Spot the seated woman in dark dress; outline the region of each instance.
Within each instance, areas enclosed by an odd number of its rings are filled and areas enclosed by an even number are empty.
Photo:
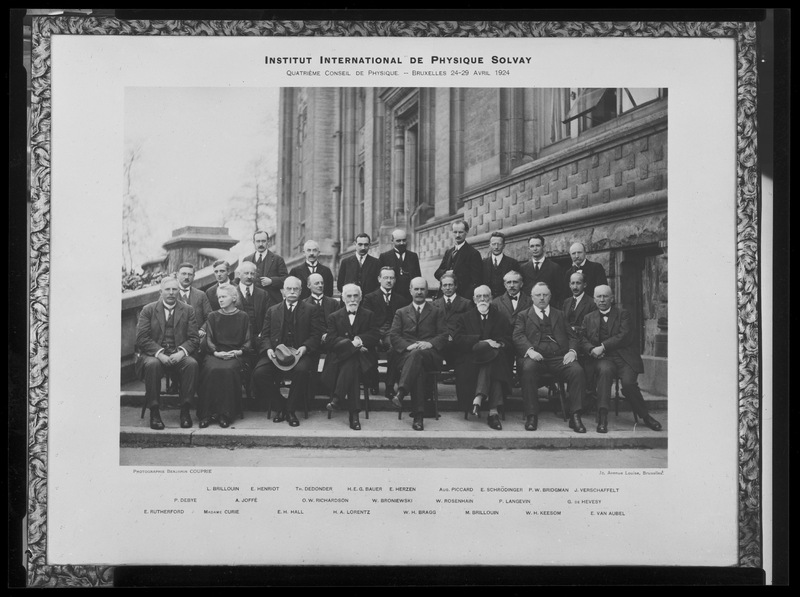
[[[227,428],[233,419],[234,413],[238,412],[242,391],[242,370],[251,351],[250,332],[250,322],[247,313],[237,308],[238,292],[236,286],[225,286],[219,288],[217,293],[220,309],[211,313],[203,327],[206,333],[203,342],[205,355],[200,378],[199,403],[197,411],[200,428],[206,428],[213,421],[217,421],[220,427]]]

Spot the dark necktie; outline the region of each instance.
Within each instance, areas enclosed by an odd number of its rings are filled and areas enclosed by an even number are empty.
[[[577,300],[574,296],[572,299],[572,303],[571,310],[574,311],[576,310],[577,306]]]
[[[540,269],[540,264],[537,262],[534,263],[535,272],[538,273],[539,273]]]
[[[448,311],[449,312],[452,306],[452,301],[448,299],[446,300],[445,301],[445,305],[446,311]]]
[[[388,306],[390,303],[391,298],[391,294],[389,293],[384,293],[385,301]]]
[[[485,335],[488,318],[488,314],[482,314],[482,335]]]
[[[171,309],[167,308],[169,309],[165,309],[165,320],[168,321],[170,320],[174,311],[174,308]]]
[[[245,298],[248,303],[251,301],[251,293],[250,288],[248,285],[246,288]]]
[[[257,266],[260,266],[262,262],[262,255],[263,254],[259,253],[257,259]]]
[[[545,310],[541,310],[541,315],[543,322],[548,323],[549,323],[549,318],[546,313]]]
[[[186,303],[188,303],[189,293],[188,291],[182,291],[181,293],[182,301]]]

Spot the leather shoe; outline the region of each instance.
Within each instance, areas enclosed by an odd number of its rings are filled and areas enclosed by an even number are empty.
[[[159,407],[150,407],[150,428],[154,430],[162,430],[166,427],[161,419]]]
[[[405,388],[399,388],[394,396],[390,398],[390,400],[394,406],[398,409],[402,409],[402,401],[406,394]]]
[[[286,415],[286,421],[287,419],[289,425],[293,427],[296,427],[300,425],[300,423],[294,412],[291,412]]]
[[[525,430],[529,431],[533,431],[537,430],[538,424],[538,415],[528,415],[526,419],[525,426]]]
[[[351,413],[350,416],[350,428],[353,430],[361,430],[361,426],[358,413]]]
[[[600,409],[598,416],[598,422],[596,430],[599,433],[608,433],[608,417],[606,409]]]
[[[286,417],[285,413],[281,412],[279,412],[273,419],[273,423],[280,423],[285,421]]]
[[[194,425],[190,414],[190,410],[188,406],[181,407],[180,418],[180,424],[181,428],[190,428]]]
[[[199,421],[199,427],[202,428],[207,428],[210,424],[210,419],[208,418],[204,418]]]
[[[647,414],[642,417],[644,425],[645,425],[652,430],[656,431],[660,431],[662,429],[662,425],[658,421],[648,414]]]
[[[414,417],[412,427],[413,430],[418,431],[424,431],[423,417]]]
[[[488,418],[488,424],[490,428],[497,430],[501,430],[502,428],[499,415],[490,415]]]
[[[569,427],[577,433],[586,433],[586,429],[581,419],[580,414],[576,412],[571,415],[569,422]]]
[[[338,397],[334,396],[326,405],[326,410],[331,411],[338,410],[339,408],[339,402]]]
[[[220,415],[218,422],[218,423],[221,428],[225,428],[229,427],[230,423],[228,417],[224,415]]]

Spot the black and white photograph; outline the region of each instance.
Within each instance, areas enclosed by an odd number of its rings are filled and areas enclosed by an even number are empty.
[[[764,386],[761,297],[771,298],[771,278],[759,269],[771,243],[760,228],[772,213],[760,191],[754,103],[760,46],[753,21],[699,22],[127,20],[89,14],[35,15],[30,22],[30,300],[26,552],[27,586],[125,586],[127,572],[168,566],[206,568],[194,582],[220,585],[214,566],[246,571],[291,570],[361,566],[387,570],[515,568],[526,585],[537,568],[700,567],[745,573],[771,564],[770,450],[761,445],[772,403]],[[422,571],[420,577],[387,584],[445,583]],[[246,584],[272,584],[251,575]]]
[[[272,89],[134,88],[125,89],[122,330],[121,463],[131,465],[298,466],[298,447],[305,449],[304,466],[441,466],[457,457],[463,467],[667,468],[668,225],[668,90],[664,88],[493,88],[305,87]],[[289,306],[301,300],[318,307],[320,324],[303,337],[289,339]],[[307,363],[286,351],[286,369],[272,353],[282,344],[291,349],[308,348]],[[233,301],[222,307],[216,293],[230,283]],[[413,346],[427,341],[429,356],[417,364]],[[285,294],[284,283],[292,276],[303,293]],[[347,285],[356,284],[358,297],[347,305]],[[422,460],[395,448],[425,449]],[[531,448],[561,448],[560,459]],[[418,326],[408,307],[422,307]],[[351,310],[359,317],[353,328],[344,313]],[[173,330],[165,318],[174,310]],[[230,452],[219,447],[255,449]]]

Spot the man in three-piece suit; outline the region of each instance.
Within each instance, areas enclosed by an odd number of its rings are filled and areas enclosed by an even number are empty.
[[[201,338],[205,333],[202,328],[208,316],[212,311],[212,309],[206,293],[192,286],[195,275],[195,266],[187,261],[179,265],[177,274],[177,278],[180,286],[179,291],[179,300],[193,307],[197,324]]]
[[[406,249],[407,241],[407,232],[402,229],[396,229],[392,233],[393,248],[379,255],[379,264],[380,268],[388,266],[393,268],[395,272],[395,291],[406,298],[407,302],[411,302],[410,281],[414,278],[422,276],[418,254]]]
[[[456,359],[455,350],[453,342],[458,321],[463,314],[473,309],[473,303],[457,293],[457,282],[456,275],[452,273],[445,273],[440,280],[440,296],[430,304],[441,310],[444,318],[448,333],[448,342],[442,350],[442,356],[448,367],[453,368]]]
[[[572,260],[572,265],[565,273],[565,280],[566,286],[569,286],[570,278],[573,273],[582,273],[584,276],[586,293],[590,297],[594,297],[594,289],[599,285],[607,285],[608,283],[605,271],[603,267],[600,263],[593,262],[586,259],[586,252],[585,245],[579,241],[571,245],[570,250],[570,256]],[[570,296],[568,292],[565,296]]]
[[[364,307],[373,312],[380,339],[378,350],[387,352],[387,369],[385,383],[385,397],[390,400],[395,394],[394,386],[398,375],[396,364],[397,358],[396,354],[391,348],[389,334],[394,318],[395,313],[398,309],[407,305],[411,301],[403,295],[394,291],[396,277],[394,268],[385,265],[380,272],[378,289],[364,296],[363,301]],[[378,390],[378,372],[376,366],[370,374],[370,385],[376,394]]]
[[[586,288],[585,279],[582,273],[576,272],[571,275],[569,285],[572,297],[564,300],[561,311],[566,315],[568,323],[576,333],[579,335],[585,315],[597,309],[595,302],[585,290]]]
[[[370,235],[361,232],[356,238],[356,253],[342,260],[339,267],[337,281],[337,289],[342,292],[344,285],[351,283],[357,284],[362,290],[363,296],[378,288],[378,276],[379,270],[378,259],[368,254],[371,242]]]
[[[331,314],[327,319],[327,337],[330,348],[323,377],[328,376],[326,380],[328,386],[333,388],[331,400],[326,407],[330,410],[338,409],[342,404],[348,410],[350,429],[360,430],[359,411],[360,387],[361,378],[377,366],[377,356],[375,351],[380,339],[377,325],[373,313],[362,306],[362,291],[358,285],[351,283],[344,286],[342,292],[342,299],[345,306]]]
[[[482,263],[482,276],[483,282],[489,286],[492,292],[492,297],[495,298],[503,295],[506,291],[504,279],[506,274],[510,271],[518,271],[520,266],[516,259],[509,256],[504,253],[505,243],[505,235],[500,231],[493,231],[490,237],[489,244],[490,249],[489,253]]]
[[[258,360],[253,373],[253,386],[258,400],[264,399],[276,407],[277,413],[272,422],[278,423],[287,421],[290,426],[300,426],[295,413],[298,402],[306,396],[311,368],[316,359],[324,326],[321,308],[300,301],[302,282],[294,276],[285,278],[282,292],[285,300],[268,308],[260,336]],[[277,384],[284,377],[291,378],[291,387],[287,398],[282,397]]]
[[[522,292],[529,295],[534,285],[539,282],[544,282],[551,289],[553,305],[560,305],[564,297],[563,283],[564,275],[562,268],[555,262],[545,257],[545,244],[544,237],[538,234],[529,238],[529,251],[532,258],[520,266],[520,272],[523,277],[523,285]]]
[[[319,245],[316,241],[310,240],[304,244],[305,261],[301,264],[293,268],[288,274],[301,280],[302,288],[300,298],[301,300],[306,298],[311,294],[310,290],[307,286],[308,277],[313,273],[318,273],[323,277],[324,283],[323,295],[333,297],[334,279],[332,271],[326,266],[319,262],[318,257],[320,252]]]
[[[139,315],[137,325],[135,369],[138,377],[145,382],[145,406],[150,408],[150,429],[163,430],[164,424],[160,416],[160,392],[161,378],[165,371],[174,372],[179,380],[180,388],[179,393],[181,401],[180,424],[183,429],[193,427],[190,411],[192,401],[195,395],[199,366],[193,356],[199,345],[198,329],[193,307],[178,300],[179,284],[175,278],[167,277],[161,280],[159,300],[145,305]]]
[[[546,283],[538,282],[533,288],[531,295],[533,305],[526,311],[517,316],[513,334],[513,341],[518,357],[522,357],[522,377],[524,409],[526,418],[525,429],[532,432],[538,427],[538,390],[540,377],[544,373],[550,373],[557,379],[568,384],[569,404],[571,413],[569,425],[576,433],[586,433],[580,414],[585,387],[584,370],[577,361],[578,339],[561,311],[550,307],[551,292]]]
[[[458,281],[457,293],[468,301],[472,300],[474,288],[482,283],[483,267],[480,253],[466,241],[469,224],[464,220],[453,222],[451,227],[454,239],[454,245],[445,252],[439,267],[434,273],[434,277],[439,281],[446,272],[451,272],[455,274]]]
[[[270,304],[276,304],[282,300],[281,289],[284,281],[288,274],[284,259],[280,256],[268,250],[270,237],[266,231],[258,230],[253,234],[253,241],[255,248],[255,252],[244,257],[241,261],[250,261],[256,264],[256,271],[255,286],[264,290],[270,295]]]
[[[466,412],[472,399],[472,413],[477,416],[484,400],[489,399],[489,415],[486,423],[493,429],[502,429],[497,408],[503,403],[504,396],[511,392],[512,374],[510,363],[505,353],[513,351],[512,336],[513,329],[509,320],[492,305],[491,290],[488,285],[481,285],[474,290],[474,299],[475,307],[459,318],[453,343],[456,348],[456,390],[459,403]]]
[[[624,309],[614,306],[611,288],[607,285],[600,285],[595,288],[596,310],[586,315],[583,320],[583,333],[580,340],[580,348],[588,357],[585,363],[587,380],[596,380],[598,403],[598,418],[597,433],[607,433],[607,415],[610,403],[611,385],[617,376],[621,379],[623,395],[630,401],[633,411],[642,418],[645,425],[656,432],[662,429],[661,424],[649,414],[637,381],[638,374],[644,371],[641,355],[635,343],[636,338],[631,326],[629,313]]]
[[[206,295],[209,301],[210,306],[213,311],[219,310],[220,306],[217,297],[217,289],[223,285],[231,285],[230,264],[224,260],[216,260],[213,265],[213,274],[216,280],[215,284],[206,290]]]
[[[240,263],[236,273],[239,280],[237,287],[238,291],[237,305],[248,314],[250,321],[250,334],[253,350],[258,348],[258,335],[262,328],[267,310],[271,304],[270,297],[267,292],[257,287],[255,283],[257,272],[255,264],[249,261]]]
[[[391,400],[397,408],[402,408],[402,400],[410,392],[412,403],[413,430],[423,431],[425,373],[441,369],[441,351],[447,343],[447,329],[440,309],[436,308],[426,302],[428,288],[426,280],[420,276],[411,281],[410,288],[413,299],[412,303],[397,310],[389,335],[392,348],[398,355],[398,363],[399,377],[397,395]]]
[[[324,280],[321,274],[317,273],[309,274],[306,284],[311,293],[308,297],[302,300],[307,304],[316,306],[322,310],[323,321],[327,323],[327,318],[334,312],[343,306],[340,300],[324,295]],[[310,371],[317,372],[319,368],[319,361],[323,354],[327,354],[330,346],[327,340],[327,333],[325,330],[321,337],[319,350]],[[330,359],[326,357],[323,368],[322,381],[324,382],[326,378],[325,372],[331,365]]]

